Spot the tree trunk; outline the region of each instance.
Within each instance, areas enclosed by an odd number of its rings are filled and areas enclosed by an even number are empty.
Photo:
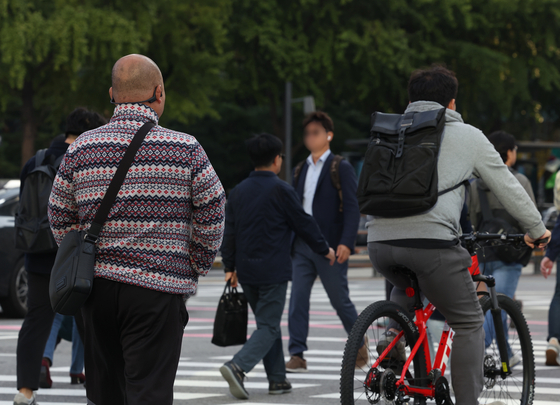
[[[21,155],[21,167],[23,167],[28,160],[35,154],[35,141],[37,134],[37,123],[33,104],[34,98],[34,92],[32,83],[30,79],[27,79],[22,90],[22,105],[21,114],[23,126],[23,131]]]

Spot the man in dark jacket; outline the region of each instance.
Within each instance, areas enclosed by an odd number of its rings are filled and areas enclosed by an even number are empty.
[[[280,323],[285,303],[287,284],[292,277],[292,266],[290,255],[292,232],[296,233],[311,250],[321,257],[327,267],[335,262],[335,252],[327,243],[314,219],[304,211],[294,190],[276,176],[281,169],[283,159],[281,141],[273,135],[262,134],[247,140],[247,149],[256,169],[250,176],[231,191],[226,207],[226,223],[222,254],[227,279],[235,286],[239,281],[256,318],[257,328],[243,347],[232,359],[221,367],[220,371],[228,383],[232,394],[238,399],[247,399],[249,395],[243,384],[244,377],[262,358],[269,382],[269,394],[283,394],[291,391],[291,385],[287,379],[282,344]]]
[[[14,404],[35,405],[36,401],[34,392],[39,388],[40,373],[44,349],[50,333],[55,314],[52,309],[49,296],[49,285],[50,275],[56,256],[56,252],[40,254],[25,254],[25,267],[28,277],[28,312],[19,333],[17,348],[17,387],[19,391],[14,400]],[[55,138],[46,153],[45,159],[49,159],[52,155],[56,159],[65,154],[70,144],[74,142],[81,133],[98,127],[105,124],[106,120],[99,114],[82,108],[77,108],[67,117],[67,127],[65,135]],[[36,164],[34,155],[24,166],[21,173],[21,182],[20,191],[24,186],[26,177]]]
[[[340,318],[347,333],[349,333],[358,316],[354,304],[350,301],[347,276],[348,259],[354,248],[360,217],[356,194],[357,180],[352,166],[345,160],[340,161],[338,168],[332,164],[335,158],[329,148],[334,135],[333,121],[325,112],[315,112],[306,117],[303,124],[305,145],[311,153],[304,163],[299,165],[293,184],[306,212],[314,217],[330,246],[336,249],[337,261],[333,267],[326,266],[322,258],[308,248],[299,237],[295,238],[293,249],[293,279],[289,310],[289,351],[292,357],[286,366],[288,372],[307,372],[307,366],[302,353],[307,350],[307,339],[309,327],[309,314],[311,290],[315,280],[319,276],[331,303]],[[367,360],[367,347],[363,345],[357,360],[357,366],[363,366]],[[342,198],[330,175],[333,170],[338,173]]]

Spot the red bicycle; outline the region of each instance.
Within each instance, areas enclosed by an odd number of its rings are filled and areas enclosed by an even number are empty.
[[[409,312],[393,302],[382,301],[371,304],[361,313],[353,327],[345,347],[341,373],[340,392],[342,405],[350,405],[365,399],[371,404],[384,403],[403,405],[412,402],[416,405],[426,404],[426,399],[434,399],[438,405],[453,405],[453,400],[445,373],[452,346],[454,331],[445,323],[433,363],[432,364],[426,323],[436,309],[430,302],[424,307],[415,273],[405,268],[397,268],[410,277],[410,286],[406,290],[407,296],[414,297],[415,321],[409,320]],[[493,319],[493,336],[487,336],[484,363],[484,389],[479,399],[480,404],[496,401],[509,405],[532,405],[534,395],[535,377],[533,348],[528,326],[519,306],[509,297],[495,292],[495,281],[493,277],[481,275],[475,253],[478,242],[492,241],[519,247],[524,243],[524,235],[486,234],[471,233],[461,238],[474,260],[470,270],[474,282],[483,282],[488,286],[488,292],[479,292],[481,305],[487,320]],[[357,353],[365,340],[368,345],[368,358],[364,367],[355,369]]]

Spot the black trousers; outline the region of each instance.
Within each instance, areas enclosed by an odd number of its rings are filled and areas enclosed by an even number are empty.
[[[16,365],[17,371],[17,389],[26,388],[33,390],[38,389],[40,375],[41,363],[45,347],[50,334],[55,314],[52,309],[49,296],[49,288],[50,274],[28,273],[28,311],[21,328],[18,336]]]
[[[184,328],[188,321],[188,314],[182,296],[169,294],[99,278],[95,278],[92,293],[82,310],[85,327],[85,366],[87,378],[87,392],[88,404],[99,405],[131,405],[152,404],[164,405],[173,403],[173,387],[180,356]]]

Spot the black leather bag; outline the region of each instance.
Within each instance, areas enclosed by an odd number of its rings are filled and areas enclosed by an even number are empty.
[[[239,293],[236,288],[232,288],[228,280],[223,294],[220,299],[215,318],[213,333],[212,343],[218,346],[224,347],[244,344],[247,339],[248,310],[246,297],[243,293]]]
[[[95,260],[95,246],[102,227],[106,219],[135,156],[147,133],[156,125],[149,121],[141,127],[135,135],[126,151],[124,156],[105,194],[89,230],[85,231],[72,230],[65,235],[59,247],[51,274],[49,289],[50,301],[54,312],[66,315],[75,315],[90,295],[93,283]]]

